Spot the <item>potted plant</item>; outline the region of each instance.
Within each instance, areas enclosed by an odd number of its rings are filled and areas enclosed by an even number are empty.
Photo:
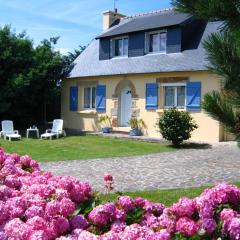
[[[104,116],[100,116],[99,121],[102,127],[102,132],[105,133],[110,133],[112,130],[111,118],[107,115],[102,115]]]
[[[142,133],[141,129],[146,126],[145,125],[145,124],[143,120],[142,119],[132,118],[131,118],[128,123],[130,125],[131,129],[129,134],[131,135],[129,136],[138,136],[142,135]]]

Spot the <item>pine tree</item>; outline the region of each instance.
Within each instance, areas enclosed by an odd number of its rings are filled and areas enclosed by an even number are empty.
[[[223,124],[227,131],[235,135],[240,147],[240,0],[173,0],[172,4],[176,9],[178,11],[192,14],[207,21],[214,20],[222,21],[223,23],[219,32],[219,33],[212,33],[204,43],[204,47],[206,50],[209,63],[208,67],[211,72],[220,76],[222,80],[222,87],[221,91],[214,91],[207,94],[204,97],[202,105],[204,110],[211,116]]]

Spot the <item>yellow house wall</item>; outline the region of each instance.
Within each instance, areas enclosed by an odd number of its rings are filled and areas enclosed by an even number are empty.
[[[96,131],[100,129],[98,121],[99,114],[98,114],[93,111],[83,111],[83,89],[82,82],[91,82],[96,81],[100,84],[106,85],[106,113],[103,114],[111,115],[111,109],[114,108],[114,103],[112,96],[118,83],[122,80],[130,80],[135,86],[138,97],[136,101],[137,106],[140,110],[139,118],[143,119],[147,127],[144,131],[144,135],[154,137],[158,137],[161,135],[155,125],[157,120],[163,112],[160,108],[158,111],[154,110],[150,111],[145,109],[145,103],[146,83],[155,83],[157,78],[168,77],[188,77],[190,81],[202,81],[202,96],[208,92],[219,89],[220,85],[220,81],[216,76],[212,75],[205,71],[200,72],[165,73],[153,74],[141,74],[122,76],[95,77],[74,79],[67,79],[63,81],[61,102],[62,101],[61,107],[62,117],[64,121],[64,126],[67,128],[82,131]],[[224,135],[218,122],[217,122],[202,112],[193,112],[191,113],[197,123],[199,128],[193,132],[192,140],[215,142],[223,140],[223,135]],[[71,112],[69,109],[69,90],[70,86],[75,86],[79,84],[78,105],[78,112]],[[159,94],[159,106],[163,106],[162,99],[162,92],[160,87]]]

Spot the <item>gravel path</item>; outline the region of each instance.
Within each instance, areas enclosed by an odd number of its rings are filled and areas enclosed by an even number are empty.
[[[205,149],[185,149],[172,152],[168,152],[142,156],[114,158],[106,159],[65,161],[41,163],[42,170],[51,171],[57,175],[69,175],[77,177],[82,181],[87,181],[97,190],[103,190],[103,177],[104,173],[110,173],[114,176],[115,182],[115,190],[124,191],[149,190],[163,188],[169,188],[188,187],[212,184],[223,181],[231,182],[240,181],[240,150],[235,143],[220,143],[211,146]]]

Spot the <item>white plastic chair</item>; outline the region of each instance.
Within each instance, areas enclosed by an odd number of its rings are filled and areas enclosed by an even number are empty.
[[[56,136],[56,138],[59,138],[60,135],[66,136],[66,134],[64,130],[63,129],[63,120],[61,119],[55,119],[53,122],[53,124],[52,129],[47,129],[46,132],[47,133],[41,134],[41,141],[44,138],[50,138],[51,141],[53,137]]]
[[[18,130],[14,130],[13,123],[14,122],[9,120],[5,120],[1,122],[2,128],[2,130],[0,136],[3,136],[6,141],[7,137],[9,140],[10,141],[12,141],[10,140],[14,138],[17,139],[21,139],[21,135],[19,134]]]

